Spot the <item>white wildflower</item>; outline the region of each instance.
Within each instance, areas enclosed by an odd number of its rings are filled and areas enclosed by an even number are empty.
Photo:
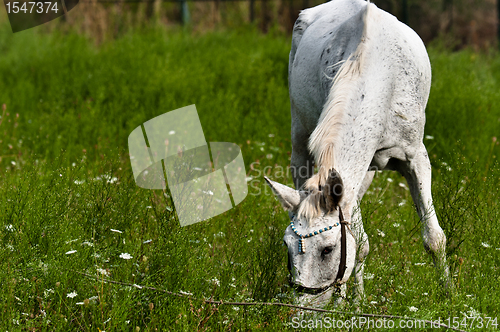
[[[387,181],[390,183],[394,182],[393,181],[393,179],[391,178],[387,178]]]
[[[118,233],[124,233],[122,231],[114,229],[110,229],[110,231]]]
[[[68,251],[64,254],[69,255],[77,252],[77,250],[71,250],[69,251]]]
[[[111,183],[112,184],[117,182],[118,180],[118,178],[116,177],[112,177],[108,179],[107,182],[107,183]]]
[[[480,312],[479,312],[473,308],[471,307],[469,307],[470,310],[466,313],[468,313],[467,317],[472,318],[479,317],[481,316]]]
[[[66,296],[69,298],[73,298],[77,296],[77,292],[75,291],[72,292],[67,294]]]
[[[398,223],[393,223],[393,227],[397,227],[396,228],[400,227],[400,224]]]
[[[97,271],[98,272],[103,275],[108,276],[109,276],[109,273],[106,269],[98,268]]]
[[[382,231],[378,229],[377,228],[377,232],[379,236],[384,237],[385,237],[385,233]]]
[[[374,274],[372,273],[365,273],[364,275],[364,279],[372,279],[374,278]]]
[[[490,245],[488,243],[484,242],[482,242],[481,245],[486,248],[490,247]]]
[[[400,205],[400,207],[405,205],[406,204],[406,200],[402,200],[398,205],[399,207]]]
[[[192,293],[188,292],[187,292],[180,290],[179,293],[185,295],[190,296],[194,295]]]
[[[434,136],[429,135],[425,135],[425,139],[432,140],[434,139]]]
[[[169,135],[174,135],[175,133],[174,129],[173,131],[172,129],[170,132],[169,130]]]
[[[398,185],[402,188],[408,189],[407,188],[407,187],[404,183],[400,182]]]
[[[411,312],[417,312],[418,310],[418,308],[413,306],[410,306],[409,309]]]
[[[134,257],[127,253],[121,253],[119,257],[123,259],[128,260],[132,258]]]
[[[45,289],[44,292],[44,296],[45,298],[49,296],[49,295],[54,293],[54,290],[52,289]]]

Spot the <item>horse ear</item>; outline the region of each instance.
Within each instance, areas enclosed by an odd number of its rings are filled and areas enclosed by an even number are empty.
[[[289,187],[276,182],[272,181],[268,178],[264,176],[265,180],[272,190],[282,205],[284,209],[288,211],[292,211],[299,205],[301,200],[301,196],[300,192]]]
[[[328,178],[325,184],[322,189],[323,195],[325,199],[326,207],[327,211],[332,211],[336,209],[339,203],[342,198],[343,192],[343,182],[339,173],[334,169],[330,169]]]

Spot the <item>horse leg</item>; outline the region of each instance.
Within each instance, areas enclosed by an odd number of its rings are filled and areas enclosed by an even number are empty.
[[[438,222],[432,201],[431,188],[431,165],[425,148],[422,144],[414,157],[405,163],[401,163],[400,172],[406,179],[409,185],[410,191],[422,224],[422,229],[421,233],[424,246],[427,252],[431,254],[435,265],[445,286],[449,288],[449,272],[446,260],[445,248],[446,246],[446,238],[444,233]]]
[[[292,145],[291,168],[294,184],[296,189],[302,187],[306,180],[313,175],[313,159],[308,150],[308,144],[309,134],[300,122],[294,115],[294,112],[292,108]]]
[[[355,301],[358,302],[362,300],[364,296],[364,261],[369,252],[369,243],[367,234],[365,233],[362,221],[362,217],[359,205],[356,205],[353,211],[352,223],[356,236],[356,243],[358,243],[357,254],[358,252],[356,264],[354,271],[355,275]],[[368,171],[364,178],[358,194],[358,201],[359,203],[371,184],[375,173],[375,171]]]

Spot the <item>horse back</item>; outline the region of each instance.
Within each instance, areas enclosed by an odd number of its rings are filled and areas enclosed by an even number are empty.
[[[350,62],[357,61],[359,71],[356,75],[343,110],[345,123],[352,131],[363,130],[362,123],[351,120],[363,117],[365,123],[370,122],[368,126],[372,136],[377,136],[379,141],[373,148],[380,149],[401,139],[408,144],[412,144],[422,138],[425,119],[424,111],[430,88],[430,64],[425,47],[416,33],[393,16],[379,9],[375,5],[359,0],[335,0],[301,12],[295,25],[289,64],[289,83],[292,111],[306,129],[312,133],[328,110],[326,104],[344,96],[335,96],[335,91],[345,94],[345,90],[334,89],[339,71]]]

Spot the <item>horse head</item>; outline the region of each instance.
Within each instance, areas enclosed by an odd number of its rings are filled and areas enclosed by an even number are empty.
[[[355,266],[356,248],[356,241],[350,229],[348,221],[344,220],[340,204],[343,192],[343,184],[340,175],[332,168],[324,185],[306,191],[296,190],[265,178],[285,210],[289,211],[290,225],[285,229],[284,242],[288,248],[288,268],[290,272],[290,282],[298,293],[299,303],[323,306],[328,303],[335,290],[339,291],[339,286],[347,281]]]

